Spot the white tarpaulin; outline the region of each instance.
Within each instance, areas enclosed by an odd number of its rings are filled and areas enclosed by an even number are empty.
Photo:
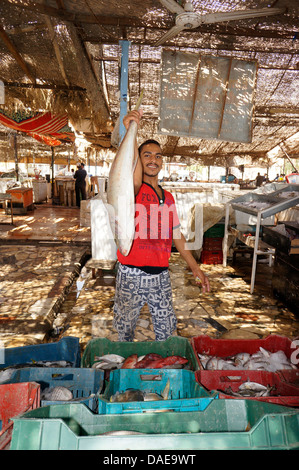
[[[163,134],[248,143],[252,141],[252,124],[257,67],[257,62],[227,57],[199,56],[198,54],[163,50],[162,57],[162,68],[160,88],[160,113],[159,132]]]

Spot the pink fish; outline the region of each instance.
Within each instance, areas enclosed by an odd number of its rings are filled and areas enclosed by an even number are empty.
[[[121,369],[130,369],[135,368],[135,366],[137,362],[138,358],[137,354],[132,354],[134,355],[131,355],[127,358],[126,359],[122,365]]]
[[[164,359],[163,358],[160,354],[152,353],[150,353],[146,355],[145,356],[142,360],[138,361],[135,367],[137,369],[142,368],[146,368],[148,364],[150,364],[152,361],[160,359]]]
[[[189,362],[188,361],[187,359],[180,356],[168,356],[168,357],[161,359],[155,360],[148,364],[147,367],[148,368],[162,368],[166,366],[181,364],[185,364]]]

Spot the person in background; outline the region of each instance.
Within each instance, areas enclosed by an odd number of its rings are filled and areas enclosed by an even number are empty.
[[[256,178],[256,186],[259,187],[263,184],[264,180],[264,176],[260,175],[259,171]]]
[[[80,209],[80,200],[86,200],[86,179],[87,173],[85,169],[84,168],[84,164],[82,163],[77,165],[77,169],[74,175],[75,180],[76,204]]]
[[[116,279],[113,326],[118,331],[119,341],[133,341],[134,333],[141,308],[147,302],[152,318],[156,341],[164,341],[175,331],[177,322],[172,302],[172,291],[168,267],[171,253],[172,241],[179,252],[191,270],[196,282],[202,285],[203,292],[209,292],[210,287],[208,278],[200,268],[192,254],[186,247],[186,241],[180,229],[180,225],[173,196],[159,185],[158,175],[162,168],[163,160],[160,144],[154,140],[146,140],[137,150],[137,142],[135,142],[135,153],[137,162],[134,173],[134,186],[136,209],[135,217],[136,231],[132,246],[128,256],[123,256],[118,249],[118,267]],[[141,117],[140,113],[134,110],[124,117],[124,124],[127,130],[132,119],[139,125]]]

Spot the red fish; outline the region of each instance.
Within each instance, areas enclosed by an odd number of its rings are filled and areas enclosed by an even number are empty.
[[[164,368],[162,367],[178,364],[184,364],[188,363],[188,360],[187,359],[180,356],[168,356],[168,357],[161,359],[155,360],[148,364],[147,367],[148,368]]]
[[[164,358],[159,354],[153,353],[148,353],[150,354],[146,354],[144,358],[142,360],[138,361],[135,367],[137,369],[142,368],[146,368],[149,363],[155,360],[162,359]]]
[[[135,368],[135,366],[137,362],[138,358],[137,354],[132,354],[134,355],[131,355],[127,358],[126,359],[122,365],[121,369],[130,369]]]

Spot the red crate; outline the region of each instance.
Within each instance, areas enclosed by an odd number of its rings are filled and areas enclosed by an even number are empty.
[[[282,380],[293,385],[294,386],[299,387],[299,369],[297,370],[281,370],[278,372]]]
[[[202,365],[198,357],[198,354],[215,356],[223,358],[235,355],[242,352],[246,352],[252,354],[259,351],[260,346],[272,353],[282,350],[286,355],[290,359],[293,354],[297,359],[298,355],[296,352],[296,347],[292,347],[292,341],[286,337],[278,335],[270,335],[263,339],[215,339],[205,335],[201,335],[196,337],[191,338],[191,344],[200,368],[203,369]],[[294,363],[298,369],[298,364]]]
[[[0,386],[0,419],[2,422],[2,428],[0,432],[0,450],[8,449],[11,441],[13,426],[13,422],[11,418],[30,410],[34,409],[40,406],[40,384],[33,382],[23,382],[25,383],[5,384]]]
[[[201,263],[204,264],[222,264],[223,262],[223,254],[222,250],[209,250],[203,249],[201,253]]]
[[[244,399],[252,399],[286,406],[299,407],[299,387],[290,383],[283,381],[279,373],[263,371],[243,371],[241,370],[237,371],[233,370],[221,371],[218,370],[214,371],[203,370],[195,372],[197,382],[209,391],[219,390],[219,398],[230,399],[242,399],[242,397],[236,397],[226,392],[229,387],[234,392],[238,392],[239,386],[243,383],[249,381],[272,387],[271,395],[267,397],[244,397]],[[294,371],[286,371],[290,373]]]
[[[211,251],[211,250],[216,251],[222,251],[222,248],[223,238],[215,237],[212,238],[208,237],[203,239],[203,249]]]

